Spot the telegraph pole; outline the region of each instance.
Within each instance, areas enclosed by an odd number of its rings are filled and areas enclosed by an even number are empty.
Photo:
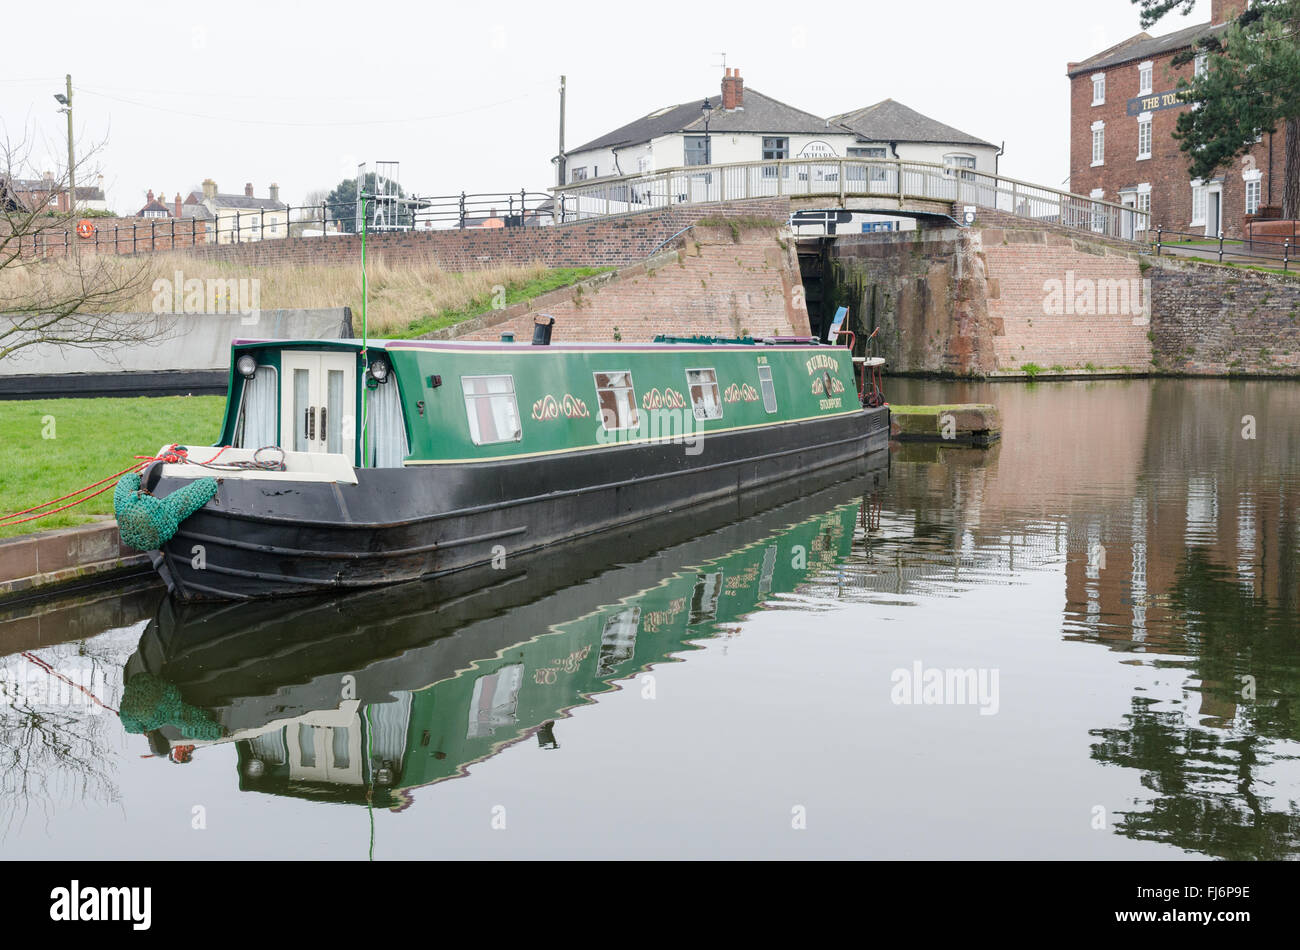
[[[558,185],[562,187],[566,183],[567,175],[565,149],[565,110],[566,88],[566,76],[562,75],[560,79],[560,86],[559,90],[560,100],[559,123],[559,148],[557,164],[558,176]]]
[[[74,132],[72,106],[72,82],[70,74],[66,74],[66,108],[68,127],[68,155],[69,167],[68,171],[69,183],[69,214],[75,214],[75,169],[74,146]]]

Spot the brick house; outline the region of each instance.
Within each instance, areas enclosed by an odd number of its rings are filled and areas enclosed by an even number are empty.
[[[1213,236],[1241,237],[1248,219],[1279,216],[1284,178],[1284,132],[1264,133],[1251,151],[1207,181],[1193,180],[1187,171],[1188,160],[1173,137],[1178,115],[1189,106],[1173,100],[1179,81],[1206,67],[1206,55],[1175,69],[1171,60],[1203,38],[1224,32],[1228,23],[1246,9],[1249,0],[1213,0],[1211,21],[1155,38],[1143,32],[1087,59],[1067,65],[1071,100],[1071,191],[1151,212],[1150,227]]]
[[[180,205],[177,217],[194,218],[206,223],[210,241],[221,244],[258,242],[269,239],[282,239],[289,236],[289,207],[279,200],[279,185],[272,182],[267,199],[255,197],[253,183],[246,183],[243,194],[221,194],[213,179],[204,179],[201,192],[191,192]]]

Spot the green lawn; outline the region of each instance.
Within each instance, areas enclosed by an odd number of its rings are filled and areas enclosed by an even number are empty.
[[[532,299],[547,292],[575,284],[612,269],[597,267],[556,268],[535,279],[521,283],[508,285],[505,289],[505,306]],[[386,332],[386,336],[396,339],[410,339],[459,323],[490,311],[493,307],[493,300],[490,294],[474,300],[469,307],[459,310],[447,310],[414,321],[406,328]]]
[[[63,399],[0,402],[0,516],[37,505],[104,478],[132,465],[134,455],[150,455],[169,442],[206,446],[216,442],[226,399],[220,396],[187,397]],[[112,513],[112,489],[86,503],[51,516],[0,529],[0,538],[91,521],[90,515]]]

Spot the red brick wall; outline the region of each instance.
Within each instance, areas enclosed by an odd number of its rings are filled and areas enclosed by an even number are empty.
[[[1071,141],[1071,191],[1088,197],[1096,187],[1104,190],[1103,200],[1119,203],[1120,189],[1148,182],[1151,186],[1151,224],[1168,230],[1205,232],[1204,225],[1191,226],[1191,177],[1187,172],[1188,160],[1172,136],[1179,116],[1186,110],[1186,105],[1152,112],[1152,158],[1138,161],[1138,119],[1127,114],[1127,101],[1139,95],[1139,63],[1147,61],[1146,57],[1078,75],[1070,79]],[[1249,155],[1262,174],[1261,205],[1280,204],[1284,179],[1284,141],[1281,133],[1273,136],[1270,176],[1270,137],[1267,133]],[[1241,237],[1246,202],[1242,171],[1248,167],[1243,157],[1218,173],[1223,178],[1222,225],[1227,236]],[[1194,64],[1188,63],[1176,69],[1170,64],[1177,50],[1149,58],[1153,65],[1152,95],[1175,90],[1180,78],[1191,78]],[[1105,165],[1091,168],[1092,122],[1105,121]],[[1104,105],[1092,106],[1092,77],[1097,71],[1106,73],[1106,96]]]
[[[196,244],[201,248],[205,245],[206,226],[202,221],[187,220],[105,217],[88,218],[95,230],[90,238],[82,238],[75,231],[80,218],[60,221],[46,227],[37,221],[39,232],[23,237],[21,251],[23,257],[48,257],[61,256],[73,245],[95,253],[129,254],[188,249]]]
[[[1084,250],[1076,240],[1051,232],[1017,231],[1012,233],[989,228],[982,231],[989,312],[994,328],[995,371],[1016,371],[1029,362],[1047,370],[1057,366],[1074,371],[1090,363],[1098,370],[1149,372],[1153,348],[1149,339],[1149,291],[1134,255],[1090,245]],[[1086,294],[1092,289],[1091,306]]]
[[[544,227],[391,232],[367,236],[367,256],[394,264],[431,261],[448,270],[467,270],[509,262],[540,261],[550,267],[621,266],[645,259],[674,234],[702,218],[730,218],[759,217],[786,220],[789,214],[789,198],[770,198],[720,204],[683,206],[671,209]],[[260,265],[318,263],[360,264],[362,243],[356,234],[259,241],[235,245],[195,247],[195,254],[209,260]],[[137,250],[148,251],[147,230],[137,235]]]
[[[672,335],[769,336],[809,334],[807,311],[795,287],[802,288],[794,246],[787,241],[784,247],[773,230],[743,231],[739,244],[723,229],[697,229],[674,259],[662,257],[656,266],[639,265],[624,269],[613,279],[579,291],[569,289],[493,325],[476,327],[459,338],[496,341],[503,331],[512,331],[519,342],[531,339],[535,313],[544,312],[556,318],[552,340],[585,341],[649,341],[659,332]]]

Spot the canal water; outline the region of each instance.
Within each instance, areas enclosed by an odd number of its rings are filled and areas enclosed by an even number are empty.
[[[843,858],[1288,858],[1300,853],[1300,385],[1291,382],[1169,381],[1003,384],[892,381],[894,402],[992,401],[1002,410],[1005,438],[992,448],[907,444],[865,476],[726,524],[667,528],[650,541],[627,536],[574,556],[558,549],[484,591],[445,596],[419,584],[335,600],[180,610],[152,590],[86,596],[78,606],[0,623],[4,770],[0,770],[0,855],[6,858],[838,857]]]

